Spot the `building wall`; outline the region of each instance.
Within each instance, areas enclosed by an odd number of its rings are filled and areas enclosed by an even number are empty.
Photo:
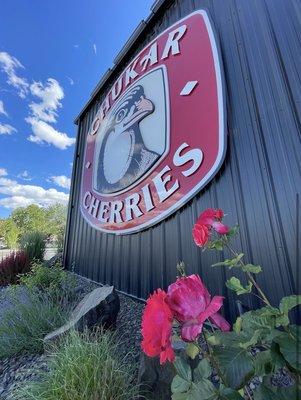
[[[200,251],[192,242],[191,229],[199,213],[207,207],[220,207],[228,214],[224,221],[228,224],[240,223],[240,235],[234,243],[235,247],[242,250],[250,262],[263,265],[264,273],[258,276],[258,280],[275,304],[284,296],[297,291],[297,213],[296,196],[301,186],[300,170],[301,152],[300,137],[301,89],[301,2],[297,0],[180,0],[165,2],[147,26],[140,40],[136,43],[111,76],[105,88],[100,90],[95,99],[79,119],[79,129],[73,173],[65,255],[65,264],[69,269],[102,283],[113,284],[120,290],[140,298],[146,298],[153,289],[166,286],[175,279],[177,262],[184,259],[188,273],[199,272],[212,293],[227,296],[225,312],[228,318],[233,318],[235,311],[234,303],[235,297],[226,288],[224,282],[230,274],[222,268],[210,268],[211,264],[221,260],[226,254]],[[81,215],[79,204],[80,188],[85,139],[90,124],[102,100],[126,64],[153,38],[173,23],[198,8],[207,8],[220,41],[227,93],[228,147],[225,162],[216,176],[207,187],[171,217],[151,228],[136,234],[120,236],[98,232],[89,226]],[[250,298],[241,299],[250,305]],[[257,305],[255,296],[253,306]]]

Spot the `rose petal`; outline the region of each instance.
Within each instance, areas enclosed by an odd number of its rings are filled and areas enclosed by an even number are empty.
[[[231,326],[221,314],[217,313],[212,315],[209,318],[215,325],[223,331],[230,331],[231,327]]]
[[[188,341],[194,341],[198,336],[201,333],[203,325],[202,323],[197,323],[193,324],[187,323],[182,326],[181,332],[181,336],[183,340]]]
[[[212,226],[214,230],[220,234],[225,234],[229,232],[229,230],[228,226],[225,225],[220,222],[213,222]]]
[[[170,347],[168,347],[168,348],[160,353],[160,362],[161,366],[163,364],[167,361],[174,362],[175,360],[175,355],[174,350]]]
[[[205,310],[205,311],[200,314],[198,318],[199,322],[203,322],[211,316],[215,314],[222,306],[224,297],[220,296],[214,296],[212,300],[208,306]]]

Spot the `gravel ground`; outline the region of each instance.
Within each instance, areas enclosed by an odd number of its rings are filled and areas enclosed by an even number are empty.
[[[116,333],[117,339],[120,344],[121,355],[127,355],[129,363],[138,367],[140,353],[141,333],[140,335],[141,317],[144,304],[134,300],[122,294],[119,294],[120,300],[120,311],[118,316]],[[20,354],[20,355],[8,358],[0,359],[0,400],[13,400],[12,393],[13,389],[18,385],[23,382],[36,379],[40,372],[47,369],[47,356],[34,354]],[[76,277],[77,281],[76,290],[78,298],[82,298],[86,294],[98,286],[98,285],[81,277]],[[290,386],[293,382],[291,377],[284,369],[275,374],[273,381],[274,386]],[[1,314],[12,306],[7,295],[7,289],[0,287],[0,322],[1,320]],[[249,385],[250,395],[260,383],[259,378],[254,378]],[[20,293],[20,301],[26,301],[26,294],[21,288]],[[214,374],[211,379],[216,382],[218,377]]]

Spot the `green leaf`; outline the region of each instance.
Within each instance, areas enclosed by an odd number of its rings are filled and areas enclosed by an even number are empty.
[[[247,264],[242,267],[242,268],[244,272],[248,272],[256,274],[260,273],[262,270],[261,266],[257,265],[249,264]]]
[[[283,298],[280,303],[279,307],[281,311],[285,314],[289,314],[287,313],[293,308],[301,304],[301,295],[291,295],[293,296],[288,296]]]
[[[246,349],[252,346],[254,346],[259,342],[262,335],[262,331],[260,330],[256,330],[253,335],[250,339],[244,342],[242,342],[238,345],[242,348]]]
[[[172,393],[183,393],[188,391],[192,383],[182,378],[178,375],[176,375],[173,379],[172,383],[171,384],[171,389]]]
[[[205,378],[209,378],[212,372],[212,369],[210,364],[207,359],[204,358],[203,360],[199,362],[198,366],[194,369],[194,378],[196,382],[198,382],[202,379]]]
[[[223,240],[219,239],[218,240],[210,241],[207,243],[206,247],[210,249],[214,249],[220,251],[222,251],[224,247],[224,243]]]
[[[254,374],[254,370],[251,355],[245,350],[240,348],[232,347],[214,347],[213,350],[214,354],[218,361],[219,367],[223,375],[226,384],[231,388],[236,390],[242,388],[246,383]]]
[[[188,398],[188,394],[186,393],[175,393],[173,394],[172,395],[172,400],[187,400]]]
[[[210,380],[206,379],[203,379],[197,383],[192,385],[189,396],[187,399],[192,400],[201,400],[199,399],[206,400],[212,400],[216,399],[216,390],[214,386]]]
[[[243,252],[242,254],[241,252],[238,256],[231,259],[227,259],[223,261],[212,265],[212,267],[219,266],[226,266],[230,269],[239,265],[239,262],[244,256]]]
[[[221,387],[218,394],[218,400],[243,400],[244,398],[235,390],[221,386]]]
[[[273,370],[273,372],[276,372],[277,370],[286,366],[286,362],[283,356],[280,351],[279,345],[277,343],[273,342],[271,345],[270,350],[272,362]]]
[[[236,334],[237,332],[237,334],[241,332],[242,323],[242,319],[243,318],[239,317],[235,320],[237,321],[233,324],[233,329]]]
[[[175,368],[177,373],[179,376],[187,381],[191,381],[192,377],[191,373],[191,369],[187,361],[182,358],[177,356],[173,364]]]
[[[211,345],[215,346],[220,345],[229,346],[231,347],[238,346],[241,341],[243,336],[232,331],[228,332],[217,331],[214,333],[215,334],[210,336],[207,340]]]
[[[293,339],[288,333],[282,333],[282,334],[274,339],[275,342],[278,343],[280,350],[281,353],[287,362],[292,368],[301,372],[301,350],[300,346],[298,346],[297,340]]]
[[[236,225],[231,228],[226,235],[229,239],[230,238],[234,236],[237,235],[238,231],[239,231],[239,227],[237,223]]]
[[[201,381],[197,383],[192,383],[188,391],[182,393],[178,392],[173,394],[172,396],[172,400],[201,400],[199,399],[206,400],[216,400],[218,399],[216,390],[213,384],[207,379],[201,379]]]
[[[242,331],[249,332],[252,336],[256,330],[261,330],[262,333],[268,334],[275,328],[276,324],[276,316],[279,315],[279,310],[276,308],[267,306],[260,309],[247,312],[242,315]]]
[[[296,400],[299,398],[298,395],[298,390],[297,386],[287,387],[284,388],[268,386],[263,383],[254,391],[254,400]]]
[[[191,343],[188,344],[186,348],[186,353],[191,359],[195,359],[195,358],[200,352],[199,348],[195,344],[191,342]]]
[[[235,291],[237,295],[251,293],[253,284],[251,283],[253,282],[249,282],[247,286],[245,287],[242,285],[239,279],[235,277],[231,277],[230,279],[226,281],[226,286],[231,290]]]
[[[271,352],[270,350],[266,350],[261,352],[257,354],[254,360],[255,374],[257,376],[263,376],[269,374],[273,371],[273,364]]]

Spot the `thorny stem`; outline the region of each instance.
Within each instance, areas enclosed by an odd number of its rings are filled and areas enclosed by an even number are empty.
[[[225,386],[227,386],[222,373],[219,367],[218,363],[213,355],[211,347],[207,340],[206,335],[204,330],[203,332],[203,336],[207,346],[208,352],[205,352],[199,347],[201,351],[205,353],[208,357],[211,363],[216,370],[218,374],[218,375]]]
[[[257,290],[261,297],[260,297],[261,299],[266,305],[271,306],[271,304],[266,296],[252,275],[249,271],[245,271],[248,277],[254,286]],[[226,242],[225,244],[229,251],[236,257],[238,257],[238,253],[236,251],[232,249],[230,245]],[[244,262],[241,260],[239,260],[239,264],[243,267],[245,266]]]
[[[247,386],[245,386],[245,391],[249,399],[252,400],[252,397],[249,391]]]

